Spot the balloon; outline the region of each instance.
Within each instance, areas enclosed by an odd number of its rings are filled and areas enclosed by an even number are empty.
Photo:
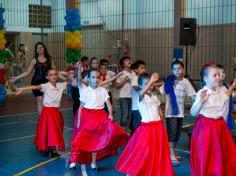
[[[73,25],[78,26],[80,25],[80,20],[78,19],[74,19],[72,22]]]
[[[0,30],[0,33],[4,35],[6,31],[4,30]]]
[[[0,7],[0,13],[4,13],[5,9],[2,7]]]
[[[83,48],[82,41],[81,43],[82,37],[82,36],[79,30],[81,30],[81,20],[78,9],[67,9],[66,12],[66,16],[64,17],[66,21],[66,26],[65,24],[64,29],[66,32],[66,48],[67,46],[66,53],[66,57],[67,63],[70,63],[77,60],[81,57],[81,48]]]
[[[4,39],[2,40],[3,44],[6,44],[7,43],[6,39]]]
[[[76,61],[81,58],[81,50],[79,49],[71,49],[67,48],[66,53],[67,63],[70,63]]]
[[[0,101],[1,103],[5,102],[6,98],[6,92],[5,88],[1,83],[0,85]]]
[[[6,62],[7,61],[6,58],[0,57],[0,64],[2,64]]]
[[[5,48],[5,44],[1,43],[0,44],[0,50],[4,50]]]

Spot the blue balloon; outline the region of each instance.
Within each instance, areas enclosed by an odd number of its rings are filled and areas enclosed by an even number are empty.
[[[5,9],[1,7],[0,8],[0,13],[4,13]]]
[[[66,24],[69,26],[73,24],[71,18],[70,20],[66,20]]]
[[[71,16],[67,15],[63,18],[65,18],[65,20],[71,20]]]
[[[71,25],[72,26],[69,26],[70,31],[74,31],[75,30],[75,26]]]
[[[67,31],[69,31],[69,29],[70,31],[69,26],[64,26],[64,30]]]
[[[0,24],[4,24],[5,22],[5,20],[4,19],[0,19]]]
[[[75,16],[79,14],[79,10],[77,9],[73,9],[71,13],[72,16]]]
[[[1,83],[0,86],[0,102],[4,102],[6,99],[6,92],[5,88]]]
[[[81,20],[77,19],[72,21],[73,25],[77,25],[75,26],[80,25],[80,21]]]

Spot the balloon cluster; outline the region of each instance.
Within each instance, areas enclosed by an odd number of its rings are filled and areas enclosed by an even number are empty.
[[[66,12],[65,21],[66,19],[66,26],[64,28],[65,31],[68,31],[81,30],[80,18],[79,11],[78,9],[67,9]]]
[[[82,40],[82,36],[79,30],[81,30],[80,18],[79,11],[78,9],[67,9],[66,12],[65,21],[66,19],[66,25],[64,28],[64,29],[66,32],[66,53],[67,63],[70,63],[78,60],[81,56],[81,50],[83,47],[81,40]]]
[[[0,7],[0,50],[4,50],[5,49],[5,45],[7,41],[6,40],[4,36],[5,35],[4,24],[5,22],[3,18],[3,14],[5,10],[3,9],[5,8]]]
[[[10,52],[6,50],[0,50],[0,64],[2,64],[8,61],[9,58],[12,58],[12,56]]]

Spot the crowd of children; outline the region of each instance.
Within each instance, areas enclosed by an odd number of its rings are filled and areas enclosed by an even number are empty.
[[[71,152],[69,166],[72,170],[76,168],[76,163],[80,163],[83,176],[87,175],[85,164],[89,164],[93,170],[99,170],[96,161],[112,155],[117,155],[117,149],[127,144],[120,156],[115,169],[128,175],[135,176],[172,176],[174,173],[172,165],[179,165],[182,158],[175,153],[176,144],[180,139],[184,115],[186,97],[190,97],[193,103],[190,113],[197,118],[191,139],[190,158],[191,175],[196,176],[220,175],[231,176],[236,175],[236,147],[230,132],[232,125],[231,113],[233,108],[232,95],[236,86],[236,79],[229,87],[225,82],[225,71],[223,65],[207,64],[201,70],[203,87],[196,93],[194,88],[184,76],[184,63],[176,59],[171,66],[171,74],[164,79],[164,84],[159,87],[156,84],[159,78],[158,72],[150,76],[147,72],[146,63],[140,59],[133,63],[130,57],[126,56],[120,59],[121,73],[116,73],[108,70],[108,61],[104,59],[100,60],[94,56],[90,61],[86,56],[71,65],[67,72],[57,71],[52,68],[48,70],[46,75],[47,83],[17,89],[16,94],[20,94],[23,90],[40,90],[44,95],[43,106],[38,123],[35,141],[38,150],[47,150],[52,157],[59,156],[57,152],[65,150],[63,135],[63,117],[59,110],[60,102],[63,90],[70,84],[74,103],[73,110],[75,115],[74,128],[71,144]],[[119,90],[120,115],[119,125],[114,121],[113,114],[111,85]],[[166,98],[165,113],[163,117],[158,94],[164,94]],[[62,84],[57,82],[59,76],[66,81]],[[131,131],[129,136],[125,130],[128,126]],[[166,129],[163,121],[166,121]]]

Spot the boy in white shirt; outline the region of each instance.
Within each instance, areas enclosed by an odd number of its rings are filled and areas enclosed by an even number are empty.
[[[165,113],[169,143],[170,151],[171,158],[173,165],[178,165],[181,158],[182,157],[176,156],[174,149],[181,135],[182,126],[183,122],[184,114],[184,110],[185,100],[186,96],[190,97],[194,102],[196,93],[194,89],[190,83],[186,78],[184,78],[184,63],[178,60],[176,60],[171,64],[172,75],[168,76],[165,80],[165,81],[164,85],[160,88],[160,92],[166,94],[166,100]]]
[[[123,69],[123,75],[119,77],[116,81],[115,87],[118,89],[120,89],[119,95],[120,105],[121,116],[120,121],[120,125],[126,127],[128,126],[128,121],[130,120],[131,114],[131,80],[133,76],[131,68],[131,61],[130,57],[126,56],[125,56],[120,59],[120,64]]]
[[[137,129],[141,122],[141,118],[142,118],[139,112],[138,105],[138,100],[140,88],[138,84],[138,76],[146,72],[146,63],[144,61],[140,60],[139,60],[135,62],[132,67],[133,67],[135,73],[131,81],[131,91],[132,99],[131,103],[132,105],[132,109],[130,125],[131,133],[131,137],[134,132],[136,128]]]

